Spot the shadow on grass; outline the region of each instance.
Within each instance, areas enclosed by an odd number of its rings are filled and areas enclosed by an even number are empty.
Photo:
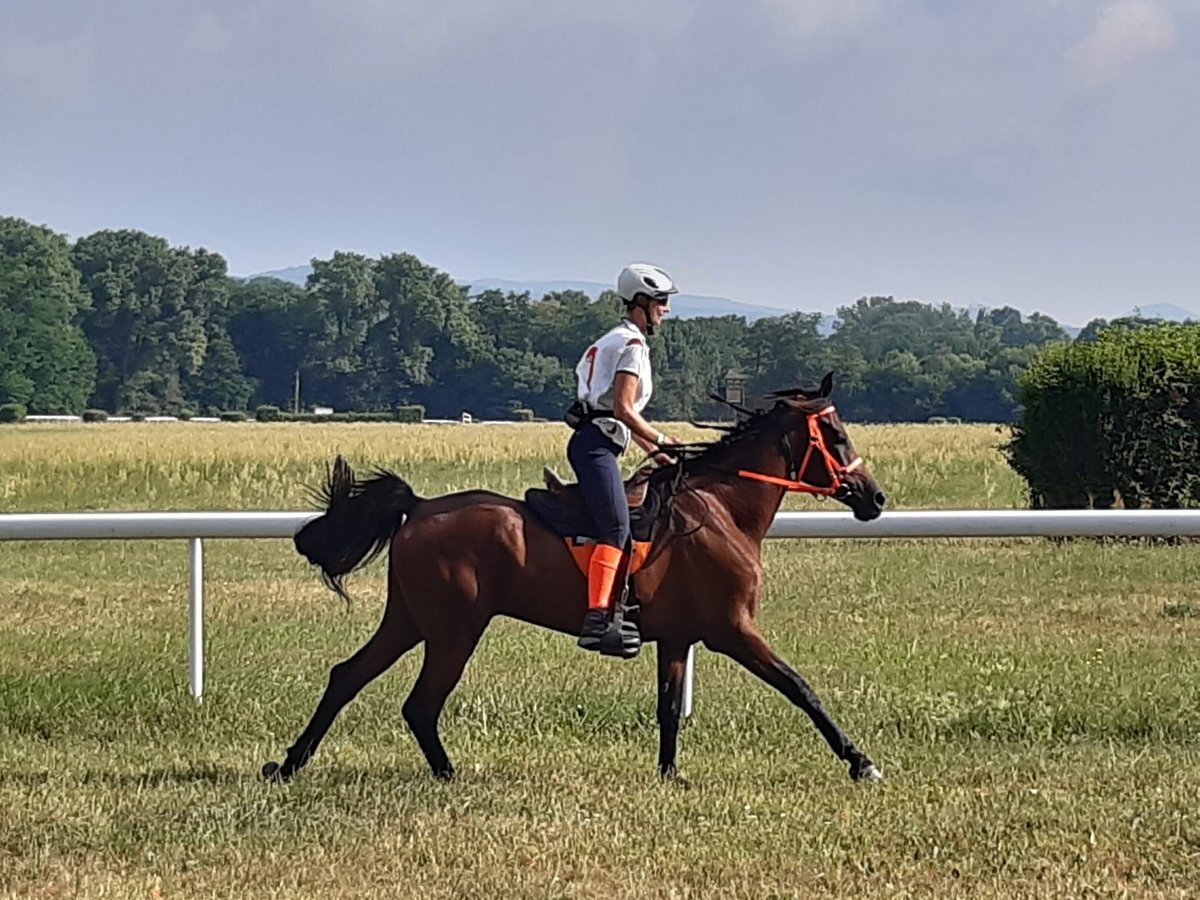
[[[261,779],[256,770],[250,769],[246,771],[227,767],[205,766],[156,768],[138,772],[115,772],[110,770],[90,769],[79,770],[62,767],[55,769],[44,768],[22,771],[0,768],[0,785],[20,785],[28,787],[42,786],[58,780],[64,775],[81,785],[96,784],[114,787],[154,788],[169,785],[208,784],[214,785],[244,783]]]
[[[162,767],[133,772],[96,769],[43,768],[20,770],[13,768],[0,768],[0,786],[40,787],[60,781],[65,775],[73,784],[146,789],[186,785],[241,786],[261,785],[265,788],[286,788],[309,780],[313,784],[334,788],[371,783],[394,785],[399,784],[444,784],[435,779],[423,763],[406,766],[325,767],[299,773],[289,782],[270,781],[262,776],[260,764],[249,762],[243,767],[205,765]],[[472,774],[471,781],[480,781],[478,774]]]

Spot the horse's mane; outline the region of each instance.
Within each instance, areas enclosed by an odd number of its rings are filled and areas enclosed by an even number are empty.
[[[767,408],[750,409],[711,393],[710,398],[730,407],[741,417],[734,424],[690,422],[695,426],[724,432],[722,437],[714,441],[698,441],[672,445],[663,450],[675,459],[674,463],[649,470],[645,477],[651,488],[658,491],[662,499],[659,517],[675,523],[675,501],[681,494],[694,493],[694,489],[689,483],[689,476],[724,470],[731,450],[769,431],[781,434],[781,420],[790,413],[815,411],[828,402],[827,396],[796,388],[769,393],[764,399],[775,401]],[[701,497],[700,501],[705,510],[700,522],[689,529],[675,532],[680,536],[689,534],[703,526],[708,517],[708,501]]]

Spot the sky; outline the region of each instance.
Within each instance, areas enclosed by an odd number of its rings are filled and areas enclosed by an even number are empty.
[[[1075,325],[1157,302],[1200,308],[1200,0],[310,0],[0,0],[0,215],[18,216],[76,238],[104,228],[135,228],[224,254],[234,275],[284,268],[347,249],[375,256],[405,250],[459,278],[611,280],[626,262],[643,259],[664,266],[684,291],[785,308],[830,311],[868,295],[1038,311]]]

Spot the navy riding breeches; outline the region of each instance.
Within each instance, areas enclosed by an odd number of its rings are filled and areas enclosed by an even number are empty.
[[[622,449],[599,430],[595,425],[589,423],[581,426],[570,438],[567,449],[568,459],[575,473],[586,504],[596,527],[595,536],[599,542],[624,549],[630,538],[630,525],[628,504],[618,460]]]

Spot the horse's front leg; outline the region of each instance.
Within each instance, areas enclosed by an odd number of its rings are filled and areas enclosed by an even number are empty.
[[[677,742],[681,713],[684,683],[689,645],[672,643],[660,640],[658,644],[657,689],[658,693],[657,716],[660,732],[659,771],[663,778],[673,777],[676,773]]]
[[[745,618],[729,628],[727,632],[714,639],[706,639],[707,646],[732,658],[767,683],[778,690],[807,714],[838,757],[849,764],[852,780],[882,781],[883,773],[833,721],[808,683],[783,660],[777,656],[749,619]]]

